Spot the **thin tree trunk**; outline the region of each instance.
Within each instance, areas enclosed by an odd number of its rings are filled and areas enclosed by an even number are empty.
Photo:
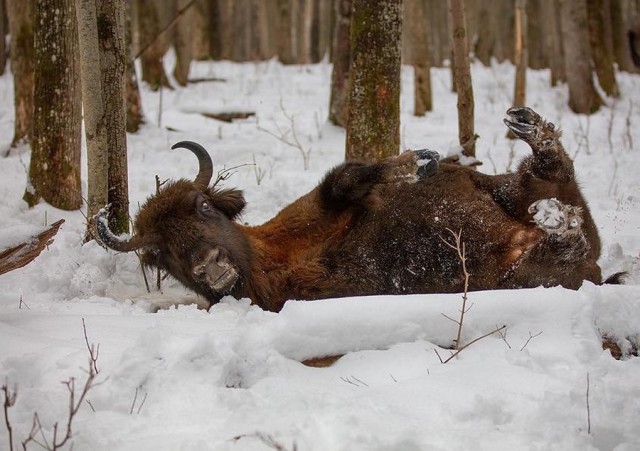
[[[29,141],[33,125],[34,63],[34,26],[35,0],[7,0],[7,7],[9,31],[11,38],[11,68],[14,79],[14,134],[11,145],[16,147],[20,142]]]
[[[625,0],[611,0],[610,6],[610,10],[612,26],[612,37],[615,60],[620,70],[631,72],[637,71],[631,58],[631,52],[627,36],[628,26],[625,14]]]
[[[101,66],[98,39],[97,22],[97,14],[95,0],[76,0],[76,13],[78,24],[79,46],[84,124],[87,152],[87,185],[87,216],[91,218],[108,203],[108,147],[107,125],[103,119],[104,115],[104,109],[102,91]],[[90,232],[85,235],[90,238]]]
[[[560,0],[561,10],[562,38],[565,57],[565,66],[569,91],[569,106],[575,113],[586,114],[591,114],[597,111],[603,103],[594,86],[591,65],[586,5],[586,0]]]
[[[430,57],[428,35],[426,28],[426,4],[424,0],[409,0],[410,20],[410,27],[406,27],[412,29],[411,38],[414,40],[412,48],[412,58],[414,70],[414,116],[424,116],[427,111],[432,111],[432,96],[430,70]]]
[[[80,79],[78,57],[78,39],[74,0],[50,0],[36,3],[34,43],[35,64],[34,87],[34,124],[31,142],[32,153],[29,168],[29,185],[23,198],[32,208],[41,198],[53,206],[65,210],[74,210],[80,208],[82,204],[80,169],[81,109]]]
[[[465,19],[464,2],[461,0],[449,0],[450,14],[451,16],[453,57],[455,69],[454,74],[457,90],[458,127],[459,141],[462,148],[462,153],[466,156],[475,157],[475,142],[477,138],[474,129],[474,102],[467,42]]]
[[[608,4],[605,0],[587,0],[588,25],[590,42],[593,59],[600,86],[607,95],[614,98],[618,98],[620,93],[615,76],[613,53],[609,50],[612,49],[612,44],[607,44],[611,39],[611,35],[606,33],[606,20],[609,15],[604,11]]]
[[[100,52],[102,79],[101,78],[104,112],[104,120],[107,127],[107,140],[109,144],[108,161],[108,201],[111,206],[109,224],[112,231],[117,234],[129,232],[129,207],[126,130],[125,79],[127,61],[125,38],[125,17],[124,4],[119,0],[97,0],[97,14],[100,19],[98,23],[98,41]]]
[[[158,39],[161,27],[161,18],[155,1],[147,0],[135,0],[137,4],[140,49],[147,47],[140,56],[142,71],[142,80],[148,83],[150,88],[155,91],[163,87],[171,87],[166,75],[163,64],[163,58],[165,51],[165,45],[162,41],[162,38]]]
[[[126,82],[126,131],[130,133],[134,133],[138,131],[144,120],[142,105],[134,59],[132,32],[133,4],[132,0],[127,0],[125,4],[126,9],[125,32],[127,59],[127,74],[125,78]]]
[[[516,0],[515,19],[515,40],[514,57],[516,68],[513,105],[521,107],[525,106],[526,98],[526,74],[528,58],[528,27],[526,9],[527,0]]]
[[[6,16],[5,3],[4,5],[5,0],[0,0],[0,75],[4,74],[6,66],[6,36],[5,22]]]
[[[514,48],[515,76],[513,106],[518,107],[525,106],[526,98],[526,74],[528,57],[527,14],[526,6],[527,0],[516,0],[515,5],[515,23]],[[518,137],[509,129],[506,135],[508,139],[515,139]]]
[[[351,0],[334,0],[335,25],[334,30],[332,58],[333,62],[329,116],[330,121],[334,124],[339,126],[346,127],[348,118],[348,91],[349,69],[351,57],[350,37],[351,13]]]
[[[175,29],[175,45],[176,61],[173,72],[174,77],[180,86],[187,86],[190,65],[193,58],[192,46],[194,23],[194,9],[189,7],[178,20]],[[178,0],[178,9],[180,10],[192,0]]]
[[[549,25],[550,34],[549,45],[551,77],[551,86],[555,86],[559,83],[566,81],[565,60],[562,42],[561,22],[559,16],[559,4],[558,0],[544,0],[543,8],[546,19]]]
[[[398,153],[400,145],[400,82],[402,19],[402,7],[401,0],[353,0],[351,34],[352,61],[350,72],[349,116],[346,137],[346,160],[354,159],[369,162],[379,160]]]
[[[279,11],[278,32],[278,55],[282,64],[294,64],[294,54],[293,50],[294,46],[294,42],[292,22],[292,1],[296,0],[278,0]]]

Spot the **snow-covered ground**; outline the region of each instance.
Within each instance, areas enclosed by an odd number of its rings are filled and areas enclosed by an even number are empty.
[[[601,263],[605,275],[625,269],[631,276],[625,286],[595,286],[586,282],[578,292],[558,288],[469,293],[473,306],[465,318],[464,343],[506,324],[506,338],[496,334],[475,343],[445,365],[437,356],[447,357],[457,326],[442,315],[457,316],[462,295],[385,296],[308,302],[291,300],[279,315],[263,311],[246,301],[227,298],[207,312],[192,304],[156,311],[158,307],[197,299],[176,284],[165,280],[162,292],[147,293],[135,256],[104,251],[94,243],[81,245],[85,227],[82,212],[64,212],[43,204],[29,210],[22,199],[30,153],[28,148],[15,149],[0,162],[0,244],[12,244],[21,234],[64,217],[66,221],[52,245],[28,266],[0,276],[0,382],[18,393],[9,413],[16,449],[28,435],[36,412],[44,430],[35,440],[51,442],[53,424],[65,428],[69,395],[63,382],[75,377],[77,393],[87,376],[89,354],[83,328],[83,318],[89,343],[99,344],[97,384],[90,390],[73,423],[73,449],[78,450],[460,450],[640,450],[640,358],[617,361],[600,347],[603,333],[617,340],[623,349],[640,336],[640,76],[618,75],[622,97],[591,117],[575,115],[566,107],[567,87],[550,88],[548,71],[529,71],[527,104],[565,130],[564,138],[604,242]],[[243,189],[249,204],[242,221],[259,224],[316,184],[325,171],[343,159],[344,131],[326,123],[331,65],[286,67],[272,61],[255,64],[198,63],[193,66],[193,77],[219,77],[227,81],[200,83],[161,94],[142,91],[147,124],[138,134],[128,136],[131,213],[155,190],[155,174],[162,179],[195,176],[198,161],[186,150],[170,151],[171,144],[186,139],[201,142],[212,154],[217,168],[241,166],[226,184]],[[473,66],[480,170],[493,174],[513,168],[528,149],[523,143],[506,141],[502,118],[511,101],[513,66],[497,64],[490,68]],[[412,72],[404,67],[402,102],[402,147],[455,151],[457,136],[456,99],[449,89],[449,70],[432,70],[435,110],[423,118],[412,117]],[[6,148],[13,134],[12,79],[6,74],[0,78],[0,146]],[[206,118],[200,112],[255,110],[256,116],[229,124]],[[298,361],[331,354],[347,354],[330,368],[308,368]],[[268,134],[284,135],[293,127],[308,153],[308,170],[301,152]],[[0,425],[0,449],[8,449],[7,428]]]

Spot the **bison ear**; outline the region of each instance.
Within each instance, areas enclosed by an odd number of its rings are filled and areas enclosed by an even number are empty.
[[[212,190],[208,193],[215,207],[221,211],[232,220],[238,217],[246,205],[246,203],[242,191],[235,189],[224,189],[222,190]]]

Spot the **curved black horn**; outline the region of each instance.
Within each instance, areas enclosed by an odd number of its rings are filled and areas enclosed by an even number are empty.
[[[204,190],[209,186],[213,173],[213,164],[210,156],[204,147],[197,143],[190,141],[182,141],[175,144],[171,147],[172,149],[181,148],[185,148],[192,151],[197,156],[199,163],[199,171],[194,183],[200,189]]]
[[[91,219],[95,227],[96,236],[95,237],[100,243],[109,248],[121,252],[127,252],[134,251],[143,247],[148,244],[147,242],[137,235],[129,237],[123,237],[115,235],[109,228],[108,223],[108,209],[102,209]]]

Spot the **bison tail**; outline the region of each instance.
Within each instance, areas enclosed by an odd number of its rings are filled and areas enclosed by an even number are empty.
[[[602,284],[611,284],[620,285],[624,284],[626,279],[629,275],[628,272],[622,271],[623,272],[618,272],[613,274],[604,280]]]

